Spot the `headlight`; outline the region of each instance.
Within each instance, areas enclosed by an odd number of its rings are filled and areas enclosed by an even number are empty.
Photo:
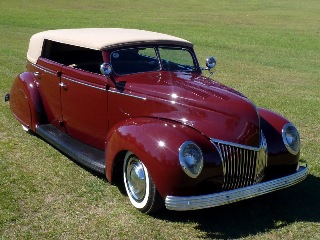
[[[293,124],[289,123],[285,124],[282,130],[282,135],[283,141],[287,149],[290,153],[294,155],[298,154],[298,153],[300,149],[300,138],[299,133],[295,126]]]
[[[193,178],[195,178],[200,174],[203,167],[203,157],[201,149],[193,142],[191,141],[186,141],[180,146],[179,151],[179,158],[180,164],[185,173],[189,176]]]

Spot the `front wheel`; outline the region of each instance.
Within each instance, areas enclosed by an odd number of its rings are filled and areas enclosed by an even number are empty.
[[[140,159],[135,155],[131,152],[127,152],[125,156],[123,168],[123,176],[125,188],[131,203],[140,211],[149,214],[153,213],[159,210],[163,205],[163,200],[157,191],[154,183],[147,169]]]

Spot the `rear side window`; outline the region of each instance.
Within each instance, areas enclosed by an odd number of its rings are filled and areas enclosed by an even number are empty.
[[[51,60],[65,65],[74,68],[78,68],[87,71],[100,74],[100,66],[103,62],[102,51],[94,50],[76,46],[60,43],[49,40],[45,40],[44,45],[42,51],[42,57]]]

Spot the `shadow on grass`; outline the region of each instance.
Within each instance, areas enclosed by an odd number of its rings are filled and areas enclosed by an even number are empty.
[[[231,204],[219,207],[200,210],[180,212],[178,211],[169,211],[164,208],[152,216],[155,218],[172,222],[193,222],[197,224],[197,229],[206,233],[206,238],[234,239],[265,232],[286,226],[297,221],[308,222],[320,222],[320,178],[311,175],[309,175],[303,182],[291,187],[265,195]],[[107,181],[104,175],[91,170],[75,161],[75,163],[84,168],[100,179]],[[122,194],[127,195],[122,182],[114,183]]]
[[[199,230],[207,233],[207,238],[238,238],[265,232],[285,226],[297,221],[312,222],[320,222],[320,193],[319,189],[320,183],[320,178],[309,175],[305,181],[290,188],[259,197],[232,204],[214,208],[194,211],[182,212],[169,211],[164,210],[155,216],[157,218],[175,222],[195,222]]]
[[[309,175],[303,182],[289,188],[285,189],[262,196],[223,206],[207,209],[181,212],[175,211],[169,211],[164,208],[153,216],[154,218],[175,222],[193,222],[197,224],[197,229],[206,233],[206,238],[215,238],[224,239],[229,238],[234,239],[265,232],[285,226],[298,221],[309,222],[320,222],[320,178]],[[73,160],[80,167],[84,168],[92,174],[101,179],[107,182],[105,176],[94,171]],[[124,187],[120,182],[114,183],[122,194],[126,194]]]

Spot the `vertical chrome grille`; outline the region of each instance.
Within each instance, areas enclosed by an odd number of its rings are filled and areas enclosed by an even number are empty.
[[[226,190],[232,189],[239,188],[246,186],[252,185],[261,181],[265,174],[265,170],[267,163],[267,146],[265,138],[262,132],[261,135],[260,148],[253,147],[221,141],[215,139],[211,139],[214,144],[219,152],[220,156],[222,160],[224,175],[224,182],[222,187]]]

